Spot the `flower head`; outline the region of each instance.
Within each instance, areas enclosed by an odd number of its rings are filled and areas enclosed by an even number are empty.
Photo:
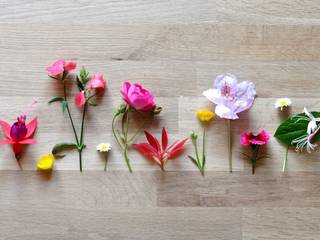
[[[239,118],[237,114],[251,108],[252,105],[255,98],[256,92],[254,84],[251,82],[245,81],[238,84],[237,78],[231,74],[221,75],[217,76],[214,82],[214,89],[209,89],[203,92],[203,95],[209,99],[212,102],[217,105],[215,111],[215,112],[219,117],[229,119],[237,119]]]
[[[38,161],[37,166],[39,170],[50,170],[52,169],[55,162],[54,156],[51,154],[47,154],[49,155],[44,155],[40,156],[39,160]]]
[[[283,109],[283,108],[291,106],[292,102],[291,99],[287,98],[278,98],[275,103],[275,108],[280,108],[281,112]]]
[[[17,158],[20,153],[21,153],[23,149],[23,145],[34,144],[37,142],[32,138],[37,126],[37,118],[33,119],[30,123],[26,124],[26,115],[22,115],[17,118],[17,121],[12,124],[12,126],[6,122],[1,120],[0,121],[0,125],[2,128],[3,132],[6,137],[6,140],[0,140],[0,145],[5,144],[9,144],[13,146],[13,150]]]
[[[208,122],[215,117],[215,114],[211,111],[204,109],[200,110],[199,109],[196,113],[197,116],[201,122]]]
[[[88,83],[88,88],[91,89],[104,90],[106,88],[107,84],[106,80],[105,80],[103,75],[99,73],[97,74],[96,74],[92,77]]]
[[[103,152],[110,152],[111,150],[111,144],[109,143],[99,143],[101,144],[97,145],[96,149],[98,150],[96,151]]]
[[[176,141],[168,147],[168,136],[165,128],[163,128],[162,131],[162,137],[161,146],[158,140],[152,135],[149,132],[145,131],[145,135],[148,142],[149,143],[145,143],[135,144],[133,145],[136,149],[148,158],[158,164],[163,171],[164,169],[164,164],[165,164],[167,160],[171,159],[179,155],[184,148],[186,143],[189,139],[189,138],[184,139],[179,141],[179,140]]]
[[[71,61],[67,61],[63,59],[59,59],[51,65],[52,66],[47,67],[47,71],[54,76],[58,76],[63,73],[66,72],[68,72],[75,69],[76,67],[76,63]]]
[[[242,145],[265,145],[270,139],[270,137],[268,133],[264,130],[261,130],[258,135],[255,135],[251,132],[245,132],[241,134],[241,136],[240,141]]]
[[[76,106],[80,107],[84,105],[86,101],[85,92],[86,91],[81,91],[77,93],[74,100],[76,105]]]
[[[136,83],[132,84],[128,82],[125,82],[122,87],[120,91],[123,97],[127,104],[134,108],[138,110],[145,111],[150,111],[154,109],[156,105],[154,101],[154,96],[148,90],[143,88],[140,84]]]

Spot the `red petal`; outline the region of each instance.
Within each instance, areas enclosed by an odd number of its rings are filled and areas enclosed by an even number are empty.
[[[163,128],[162,131],[162,151],[165,151],[167,147],[168,141],[168,136],[165,128]]]
[[[26,138],[30,138],[34,133],[37,127],[37,118],[34,118],[27,126],[28,131],[26,136],[24,137]]]
[[[25,139],[18,142],[20,144],[35,144],[38,142],[36,140],[32,139]]]
[[[11,129],[11,127],[7,122],[0,120],[0,124],[2,128],[4,135],[9,139],[11,139],[10,133]]]
[[[145,131],[144,132],[146,137],[151,146],[156,149],[157,152],[160,152],[160,145],[157,139],[150,134],[149,132]]]
[[[185,145],[185,144],[189,139],[190,138],[186,138],[186,139],[178,141],[177,141],[169,147],[169,148],[166,152],[168,155],[168,159],[171,158],[175,157],[184,149]]]
[[[7,144],[13,144],[13,142],[9,139],[7,140],[0,140],[0,145]]]
[[[146,143],[142,143],[138,144],[133,144],[134,148],[135,148],[140,152],[147,157],[151,158],[151,160],[153,156],[157,156],[157,152],[155,150],[150,144]]]

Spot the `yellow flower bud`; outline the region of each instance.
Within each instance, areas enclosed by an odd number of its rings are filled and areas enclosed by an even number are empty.
[[[39,161],[38,159],[38,163],[37,165],[38,169],[43,170],[51,170],[53,167],[55,160],[53,155],[51,154],[46,155],[40,156]]]
[[[196,114],[198,118],[201,122],[208,122],[215,117],[215,113],[214,113],[211,111],[204,109],[200,110],[199,109],[196,113]]]

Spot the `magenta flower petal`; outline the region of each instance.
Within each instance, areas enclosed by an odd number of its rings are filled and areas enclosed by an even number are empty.
[[[88,83],[89,88],[92,89],[97,89],[104,90],[106,88],[107,84],[107,83],[102,74],[95,74]]]
[[[64,71],[68,71],[67,72],[71,71],[75,69],[77,65],[75,62],[69,61],[65,61],[64,67]]]
[[[75,97],[75,102],[76,106],[80,107],[84,105],[86,101],[85,94],[85,92],[83,91],[79,92],[78,92]]]
[[[65,60],[63,59],[59,59],[50,66],[47,69],[48,72],[54,76],[57,76],[63,73],[64,71]]]

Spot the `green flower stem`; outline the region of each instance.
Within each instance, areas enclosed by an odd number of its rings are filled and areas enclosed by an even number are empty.
[[[228,156],[229,168],[229,172],[232,173],[232,139],[231,124],[231,120],[229,119],[227,120],[228,124]]]
[[[104,171],[108,170],[107,169],[107,167],[108,155],[106,152],[105,157],[105,162]]]
[[[129,119],[129,109],[124,113],[123,118],[123,122],[122,126],[124,138],[124,157],[128,168],[130,173],[132,173],[132,170],[130,162],[128,155],[128,146],[129,148],[128,141],[128,137]]]
[[[252,165],[252,174],[255,174],[255,169],[258,155],[259,147],[259,145],[253,145],[252,150],[253,154],[251,159]]]
[[[80,140],[79,144],[78,144],[80,148],[78,149],[79,153],[79,162],[80,172],[82,172],[82,153],[83,147],[84,131],[84,125],[86,112],[88,103],[87,104],[87,100],[84,105],[82,117],[81,128]]]
[[[203,143],[202,150],[202,162],[201,169],[200,171],[202,175],[204,175],[204,171],[206,159],[206,128],[204,125],[203,130],[203,134],[202,145]]]
[[[192,140],[195,150],[195,153],[198,167],[201,172],[201,166],[202,166],[200,162],[198,147],[198,145],[197,138],[193,139]]]
[[[285,157],[284,158],[282,171],[285,172],[287,168],[288,153],[289,149],[289,145],[287,145],[286,150]]]
[[[64,89],[64,100],[66,103],[66,107],[68,115],[69,118],[71,123],[75,138],[75,139],[77,143],[78,146],[79,144],[78,136],[74,125],[74,124],[70,111],[68,104],[67,97],[66,86],[66,84],[63,77],[62,81],[63,79]]]
[[[120,141],[115,129],[115,122],[117,118],[119,115],[118,113],[115,113],[112,120],[112,131],[115,138],[117,142],[121,149],[122,150],[124,150],[124,148],[121,142]]]

